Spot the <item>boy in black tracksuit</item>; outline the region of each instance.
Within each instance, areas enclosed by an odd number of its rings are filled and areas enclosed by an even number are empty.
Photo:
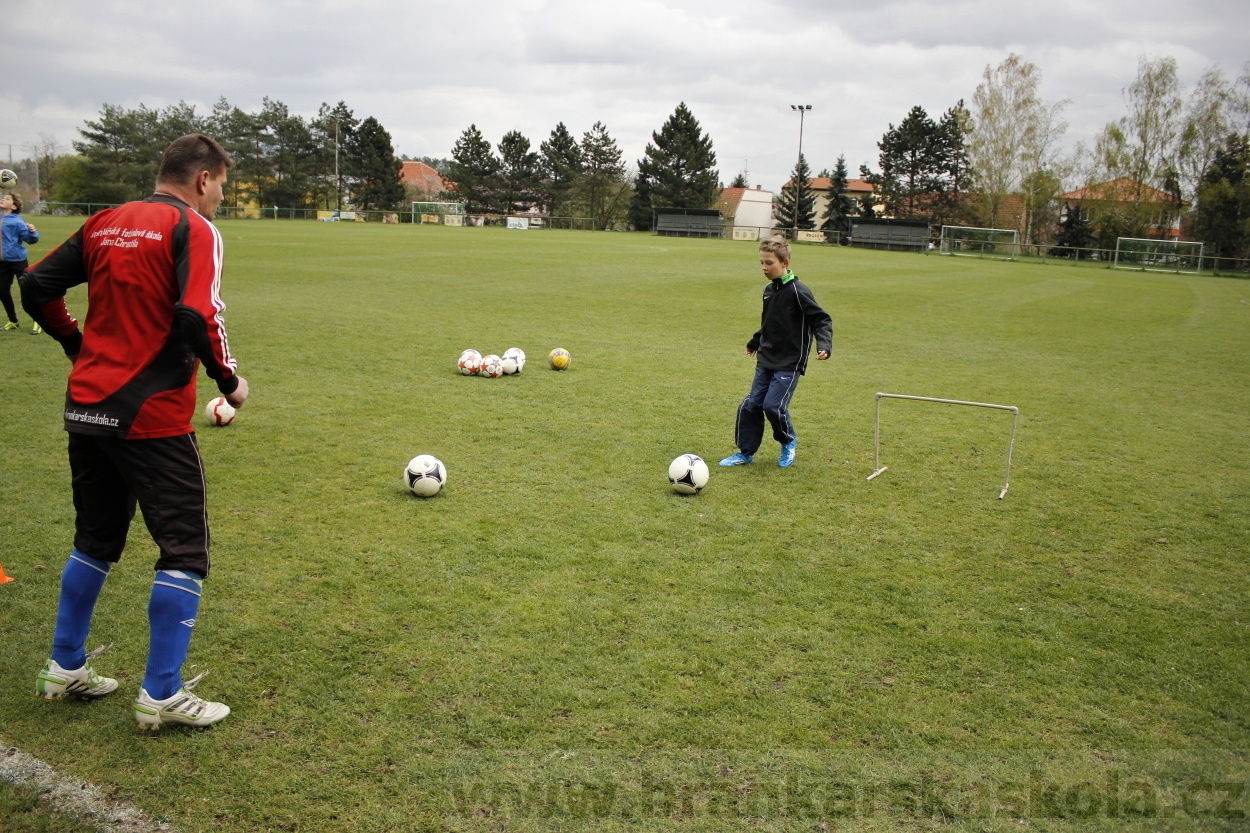
[[[768,283],[764,289],[761,327],[746,345],[746,354],[758,358],[752,389],[738,408],[735,430],[735,443],[740,451],[720,461],[720,466],[738,466],[751,462],[762,441],[765,416],[772,427],[773,436],[782,446],[778,466],[788,467],[794,463],[797,442],[788,407],[800,377],[805,371],[813,337],[816,341],[818,361],[828,359],[832,348],[832,318],[817,303],[811,291],[789,270],[790,246],[783,237],[774,235],[760,244],[760,264]]]

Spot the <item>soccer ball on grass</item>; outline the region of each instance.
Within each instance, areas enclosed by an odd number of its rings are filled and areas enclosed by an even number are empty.
[[[567,369],[571,364],[571,354],[566,350],[562,348],[555,348],[549,354],[547,358],[548,363],[551,369],[559,371]]]
[[[466,349],[460,356],[457,363],[458,370],[463,375],[475,375],[480,371],[482,357],[480,353],[473,349]]]
[[[505,351],[501,358],[504,374],[512,375],[521,373],[525,365],[526,356],[523,350],[516,347],[512,347]]]
[[[709,470],[705,461],[699,456],[692,454],[682,454],[672,461],[668,470],[669,481],[676,492],[686,495],[696,494],[705,487],[709,479]]]
[[[421,497],[431,497],[439,493],[446,483],[447,473],[445,466],[439,459],[431,455],[419,455],[411,460],[407,465],[404,472],[404,481],[407,488],[414,494]]]
[[[206,417],[211,425],[222,427],[230,425],[236,416],[236,409],[223,397],[216,397],[208,402],[205,411]]]
[[[496,378],[500,376],[504,373],[504,366],[502,361],[499,356],[493,354],[482,357],[481,366],[479,370],[479,375],[489,378]]]

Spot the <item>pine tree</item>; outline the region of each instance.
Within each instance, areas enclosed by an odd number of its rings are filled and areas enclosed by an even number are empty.
[[[500,161],[495,157],[490,144],[475,125],[471,124],[459,137],[452,151],[452,160],[447,177],[451,184],[450,190],[457,199],[465,204],[467,213],[476,214],[491,211],[494,188],[500,168]]]
[[[500,163],[496,194],[496,207],[501,213],[508,214],[529,210],[538,199],[539,173],[539,161],[538,154],[530,150],[530,140],[518,131],[513,130],[505,134],[498,146]]]
[[[846,233],[850,231],[850,217],[858,213],[858,203],[845,193],[848,182],[848,175],[844,155],[839,155],[834,171],[828,177],[830,181],[829,200],[822,218],[821,230],[828,232],[837,232]]]
[[[399,206],[405,198],[401,178],[402,163],[395,155],[391,136],[375,118],[371,116],[364,120],[353,134],[348,150],[356,175],[356,182],[352,190],[353,204],[362,210],[390,209]]]
[[[698,121],[682,101],[658,132],[652,132],[652,142],[646,146],[643,159],[638,162],[639,176],[645,180],[649,200],[648,209],[667,207],[705,209],[714,204],[719,193],[715,154],[710,136],[704,134]]]
[[[634,231],[648,231],[652,230],[653,215],[651,191],[652,184],[649,177],[640,172],[635,179],[634,186],[634,194],[631,200],[627,216],[627,223]]]
[[[796,229],[813,229],[815,221],[815,196],[811,188],[809,167],[805,157],[801,155],[790,180],[783,188],[775,206],[774,214],[778,230],[792,237]]]
[[[552,131],[549,139],[540,145],[540,168],[541,180],[539,191],[547,213],[554,216],[561,213],[569,198],[581,168],[581,152],[576,140],[561,121]]]
[[[630,196],[628,184],[625,180],[625,167],[622,153],[602,122],[596,122],[590,131],[584,133],[580,145],[582,166],[576,190],[584,209],[591,219],[596,230],[604,230],[611,227],[620,217],[627,207]]]
[[[733,188],[749,188],[744,172],[739,172],[733,179],[728,187]]]
[[[1049,251],[1050,256],[1063,257],[1078,257],[1082,259],[1089,257],[1091,253],[1083,250],[1087,249],[1093,245],[1095,236],[1079,205],[1068,204],[1066,208],[1066,215],[1060,224],[1061,231],[1056,240],[1056,247]]]
[[[920,106],[914,106],[897,128],[892,123],[878,144],[881,173],[873,173],[865,166],[861,166],[861,177],[874,186],[875,194],[884,204],[886,213],[901,218],[913,218],[927,215],[930,207],[931,197],[942,171],[939,149],[941,141],[939,127]]]
[[[341,99],[332,109],[326,102],[321,104],[317,115],[309,124],[318,148],[317,155],[322,183],[320,188],[323,204],[328,208],[341,208],[343,194],[349,181],[353,175],[351,168],[352,161],[344,151],[361,122]]]

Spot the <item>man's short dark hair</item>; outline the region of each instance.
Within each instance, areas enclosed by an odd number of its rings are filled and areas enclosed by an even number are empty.
[[[202,171],[207,170],[213,178],[217,177],[232,165],[230,158],[221,145],[211,138],[201,133],[191,133],[172,141],[164,153],[158,173],[157,182],[186,184],[191,181]]]

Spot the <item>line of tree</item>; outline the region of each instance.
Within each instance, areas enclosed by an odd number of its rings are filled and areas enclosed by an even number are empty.
[[[358,119],[342,100],[335,106],[322,104],[316,116],[308,119],[294,113],[282,102],[265,98],[259,111],[247,112],[229,104],[223,96],[206,116],[184,102],[158,109],[105,104],[97,119],[85,121],[73,146],[76,153],[58,158],[50,169],[43,197],[52,201],[76,203],[115,203],[141,198],[151,192],[162,152],[171,140],[190,132],[203,132],[217,139],[232,157],[233,165],[227,180],[227,204],[313,208],[338,208],[346,204],[361,210],[395,208],[404,202],[404,193],[391,136],[375,118]]]
[[[683,101],[653,136],[634,172],[627,169],[622,152],[602,122],[598,122],[577,141],[562,121],[534,151],[530,140],[517,130],[507,132],[494,147],[473,123],[458,138],[445,172],[451,198],[464,202],[469,213],[537,213],[555,216],[590,218],[598,230],[625,224],[639,230],[650,230],[654,208],[710,208],[719,196],[718,175],[712,141]]]
[[[590,218],[596,229],[610,228],[622,220],[632,194],[631,179],[627,174],[623,154],[603,123],[597,122],[577,142],[562,121],[552,131],[549,138],[533,152],[530,140],[517,130],[507,132],[494,149],[474,123],[464,130],[456,142],[445,173],[449,197],[464,203],[469,214],[539,213],[554,216]]]

